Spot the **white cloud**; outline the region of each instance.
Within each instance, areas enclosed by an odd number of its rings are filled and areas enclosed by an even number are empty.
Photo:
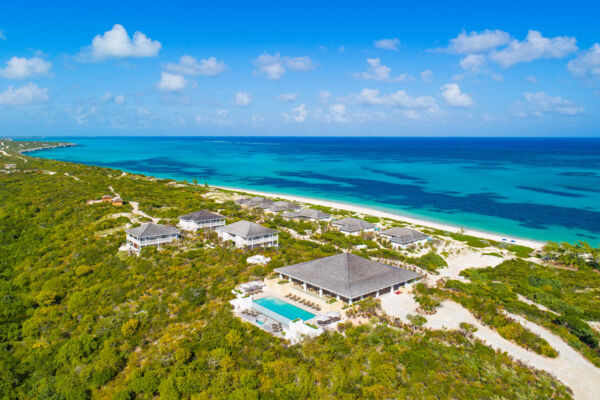
[[[375,41],[374,42],[375,47],[381,49],[397,51],[400,44],[400,43],[399,39],[395,38],[391,38],[393,39],[383,39]]]
[[[194,57],[188,55],[184,55],[180,57],[179,63],[169,63],[166,65],[166,69],[172,72],[184,75],[195,75],[216,76],[220,74],[225,70],[226,66],[223,60],[219,61],[214,57],[210,57],[207,59],[201,59],[200,62]]]
[[[297,107],[293,108],[290,113],[281,113],[285,120],[289,122],[301,123],[305,121],[307,116],[307,110],[305,104],[302,104]]]
[[[450,40],[450,44],[445,50],[452,53],[461,54],[481,53],[489,51],[508,43],[510,39],[510,35],[502,30],[487,30],[487,29],[480,32],[473,31],[469,33],[463,30],[456,38]]]
[[[564,36],[552,38],[545,38],[539,31],[529,30],[526,39],[523,41],[513,40],[503,49],[499,51],[495,51],[490,54],[490,58],[501,66],[507,68],[515,64],[522,62],[530,62],[537,59],[544,58],[562,58],[569,54],[577,51],[576,40],[574,37],[568,37]]]
[[[474,105],[474,101],[466,94],[461,92],[459,85],[456,83],[449,83],[441,87],[442,92],[442,96],[448,104],[454,107],[471,107]]]
[[[23,79],[30,78],[34,76],[45,75],[49,75],[52,64],[38,57],[34,57],[30,59],[13,56],[7,63],[6,68],[0,70],[0,76],[7,79]]]
[[[5,32],[4,30],[0,30],[0,40],[6,40]]]
[[[249,93],[243,92],[237,92],[234,97],[233,104],[237,106],[244,107],[248,106],[253,100],[253,98]]]
[[[83,50],[79,58],[81,60],[102,60],[110,58],[143,57],[156,57],[162,45],[157,41],[148,38],[144,33],[137,31],[133,34],[133,38],[129,37],[127,32],[123,26],[119,24],[115,24],[112,29],[101,35],[96,35],[92,41],[92,45]]]
[[[283,102],[293,102],[297,99],[298,95],[298,93],[283,93],[285,94],[280,94],[280,95],[276,97],[276,100]]]
[[[324,105],[327,104],[332,96],[333,95],[329,92],[327,91],[322,90],[324,91],[320,91],[318,95],[319,102]]]
[[[311,59],[307,56],[303,56],[301,57],[284,57],[285,64],[289,70],[294,71],[307,71],[311,70],[315,68],[315,66]]]
[[[121,95],[117,95],[119,96],[115,96],[114,101],[115,103],[120,105],[125,103],[126,99],[125,96]]]
[[[306,71],[314,69],[315,65],[310,58],[306,56],[300,57],[281,57],[280,52],[272,56],[266,53],[260,56],[256,59],[253,62],[257,69],[256,73],[265,75],[267,79],[278,80],[285,74],[288,69],[292,71]]]
[[[110,92],[106,92],[101,98],[101,101],[105,102],[106,101],[110,100],[112,98],[112,94]]]
[[[525,78],[526,81],[537,84],[538,82],[537,78],[536,78],[533,76],[529,76]]]
[[[422,81],[428,83],[432,82],[433,78],[433,72],[429,70],[425,70],[421,72],[420,75]]]
[[[219,125],[223,126],[226,125],[230,125],[233,123],[229,117],[229,111],[226,109],[216,109],[214,115],[206,117],[199,115],[195,118],[196,122],[200,124],[208,124]]]
[[[370,80],[388,82],[402,82],[407,79],[408,75],[404,73],[398,76],[394,77],[391,76],[391,68],[381,64],[380,58],[370,58],[366,60],[369,66],[368,71],[358,74],[354,75],[366,80]]]
[[[524,93],[525,103],[518,101],[515,104],[515,116],[522,118],[527,118],[532,117],[537,118],[541,118],[546,114],[556,114],[572,116],[581,114],[585,111],[583,107],[578,106],[571,101],[564,99],[559,96],[552,97],[544,92],[538,92],[536,93]]]
[[[434,112],[437,108],[437,102],[432,96],[419,96],[415,97],[411,96],[402,90],[386,95],[380,95],[380,90],[376,89],[369,89],[365,88],[358,94],[349,95],[349,99],[364,105],[378,105],[401,108],[413,109],[428,109]]]
[[[47,94],[48,89],[39,87],[33,83],[29,83],[26,85],[16,89],[10,85],[4,92],[0,93],[0,105],[20,105],[40,103],[47,102],[49,98]]]
[[[482,66],[486,63],[486,57],[481,54],[470,54],[461,59],[460,64],[463,69],[473,72],[478,72]]]
[[[168,73],[163,71],[161,75],[161,80],[158,85],[159,89],[167,91],[180,91],[184,89],[187,84],[187,80],[181,75]]]
[[[579,56],[568,63],[567,67],[572,74],[578,77],[585,78],[583,77],[592,78],[600,78],[600,43],[595,43],[590,49],[579,54]]]
[[[346,117],[346,106],[343,104],[332,104],[329,108],[329,113],[325,117],[326,121],[329,122],[347,123],[351,121]]]

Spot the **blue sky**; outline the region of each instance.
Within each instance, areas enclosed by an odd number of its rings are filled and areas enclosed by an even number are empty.
[[[0,136],[37,135],[207,135],[515,136],[600,136],[600,7],[593,2],[503,2],[499,4],[428,2],[405,4],[398,2],[306,2],[283,5],[279,2],[192,4],[156,2],[104,2],[101,6],[70,2],[13,2],[3,5],[0,20]]]

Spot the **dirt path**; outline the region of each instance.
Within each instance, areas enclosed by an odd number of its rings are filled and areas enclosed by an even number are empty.
[[[436,314],[428,316],[425,326],[430,329],[459,329],[460,322],[467,322],[478,328],[473,335],[494,349],[505,352],[514,358],[534,368],[548,372],[573,390],[574,398],[578,400],[597,400],[600,392],[600,370],[560,338],[548,330],[517,315],[507,314],[528,329],[543,338],[560,354],[554,359],[541,356],[503,338],[494,330],[482,324],[466,309],[457,303],[450,301],[444,301]],[[387,296],[382,298],[382,307],[386,313],[406,320],[407,314],[416,312],[417,304],[409,293],[401,295]]]
[[[133,214],[138,215],[151,219],[153,223],[158,223],[159,219],[159,218],[152,217],[143,212],[139,209],[139,202],[130,201],[129,203],[132,207],[132,212]]]

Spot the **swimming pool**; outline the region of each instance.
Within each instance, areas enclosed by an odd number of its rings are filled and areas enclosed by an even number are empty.
[[[269,296],[254,300],[253,301],[254,303],[282,316],[288,320],[293,321],[299,318],[304,321],[308,320],[314,317],[316,315],[293,305],[276,297]]]

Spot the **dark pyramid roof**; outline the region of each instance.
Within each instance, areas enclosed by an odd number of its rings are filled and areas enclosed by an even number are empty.
[[[278,231],[268,228],[262,226],[253,222],[247,221],[240,221],[218,228],[218,230],[221,231],[247,238],[269,234],[278,233]]]
[[[152,237],[176,233],[179,233],[179,229],[170,226],[162,225],[151,223],[145,223],[138,227],[126,230],[127,233],[135,237],[141,238],[144,237]]]
[[[343,253],[336,255],[276,269],[275,271],[347,298],[353,299],[399,283],[407,282],[419,277],[418,273],[380,263],[349,253]]]
[[[224,217],[218,214],[203,210],[201,210],[188,214],[180,216],[179,218],[185,220],[197,221],[201,221],[219,219],[224,219]]]

